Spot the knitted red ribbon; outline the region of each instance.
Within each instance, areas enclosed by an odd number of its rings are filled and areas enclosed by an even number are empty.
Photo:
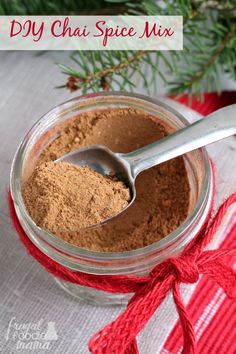
[[[165,298],[171,289],[182,326],[184,341],[183,352],[186,354],[191,354],[195,353],[195,337],[192,322],[182,301],[179,287],[180,283],[194,283],[199,279],[199,275],[203,274],[213,279],[222,287],[229,298],[236,297],[236,272],[224,263],[229,255],[236,254],[236,249],[203,251],[205,247],[213,237],[229,207],[236,202],[236,192],[232,195],[222,204],[209,226],[205,225],[194,240],[187,246],[182,254],[177,258],[170,258],[155,267],[149,275],[141,277],[131,276],[100,276],[88,274],[80,272],[74,272],[52,260],[44,254],[33,244],[25,233],[17,217],[12,199],[9,192],[8,196],[10,215],[15,228],[19,235],[20,239],[30,253],[47,271],[55,276],[67,281],[109,292],[130,293],[134,293],[125,310],[117,319],[93,336],[89,343],[89,349],[94,354],[134,354],[138,352],[136,336],[143,328]],[[234,224],[236,224],[236,216],[234,213]]]

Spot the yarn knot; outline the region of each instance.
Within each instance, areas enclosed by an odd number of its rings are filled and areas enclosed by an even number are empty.
[[[180,283],[195,283],[199,278],[199,273],[205,275],[214,280],[218,285],[222,287],[229,298],[233,298],[236,293],[236,272],[231,267],[224,263],[225,258],[232,256],[236,256],[236,249],[224,250],[210,250],[204,251],[204,248],[214,235],[229,207],[236,202],[236,193],[229,197],[222,205],[208,228],[204,227],[192,242],[192,243],[185,248],[182,254],[179,258],[170,258],[157,265],[148,276],[119,276],[107,275],[101,276],[73,271],[57,263],[48,257],[33,244],[24,231],[20,223],[16,214],[12,198],[9,192],[9,203],[12,220],[21,240],[24,244],[31,255],[50,273],[63,280],[83,286],[88,286],[95,289],[114,293],[134,293],[125,310],[120,314],[118,318],[109,324],[90,339],[89,348],[92,353],[106,354],[109,353],[119,354],[123,353],[128,354],[137,354],[138,350],[136,338],[137,334],[141,331],[161,304],[171,289],[172,291],[174,300],[179,316],[182,327],[184,340],[183,347],[184,353],[195,354],[196,341],[193,324],[181,296],[180,287]],[[235,231],[235,225],[231,230],[231,236]]]
[[[167,261],[169,262],[176,277],[176,280],[183,283],[194,283],[198,281],[199,277],[199,270],[197,265],[194,259],[189,258],[185,257],[181,257],[179,258],[171,258]]]

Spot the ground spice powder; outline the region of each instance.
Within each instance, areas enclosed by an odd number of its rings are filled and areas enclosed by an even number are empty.
[[[23,194],[26,206],[30,215],[40,227],[55,233],[65,231],[77,231],[82,228],[91,226],[103,222],[104,220],[117,214],[128,205],[130,198],[130,190],[123,182],[118,180],[114,177],[103,176],[97,172],[87,167],[83,167],[63,162],[48,162],[37,167],[23,188]]]
[[[71,222],[70,231],[65,231],[63,221],[58,225],[57,218],[51,220],[50,226],[44,226],[57,236],[70,243],[93,251],[114,252],[121,252],[141,248],[161,239],[177,228],[185,219],[189,213],[190,190],[186,168],[183,158],[179,157],[143,172],[138,176],[136,181],[137,197],[132,206],[125,212],[107,224],[91,229],[73,230],[75,221]],[[88,145],[103,144],[115,152],[127,153],[162,138],[168,134],[167,128],[151,115],[140,110],[129,108],[115,108],[104,110],[97,110],[83,113],[60,125],[54,139],[43,151],[38,161],[38,166],[50,162],[71,151]],[[33,198],[27,200],[23,193],[26,205],[32,203],[31,216],[40,226],[41,219],[36,217],[37,212]],[[30,182],[31,177],[23,183],[23,191]],[[80,212],[78,208],[77,218]]]

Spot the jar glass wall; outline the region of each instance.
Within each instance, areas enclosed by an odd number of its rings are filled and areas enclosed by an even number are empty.
[[[11,193],[18,218],[24,230],[33,243],[44,253],[52,259],[70,269],[76,271],[76,270],[91,274],[142,275],[146,274],[157,264],[169,257],[179,254],[184,247],[191,241],[201,228],[208,214],[211,204],[213,189],[213,176],[210,162],[205,149],[199,149],[184,156],[184,160],[190,186],[190,205],[188,217],[177,229],[161,240],[143,248],[124,252],[95,252],[74,246],[38,227],[30,217],[25,208],[21,192],[22,183],[32,173],[41,153],[58,135],[62,124],[80,113],[115,108],[134,108],[147,112],[153,116],[171,133],[189,124],[184,117],[167,105],[155,99],[140,95],[116,92],[109,92],[84,96],[73,99],[56,107],[43,116],[28,133],[19,147],[12,164],[11,177]],[[112,294],[58,280],[56,280],[67,292],[91,302],[102,304],[118,304],[126,302],[130,295]]]

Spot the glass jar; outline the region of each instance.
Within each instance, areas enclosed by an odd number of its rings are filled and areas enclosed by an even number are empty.
[[[53,140],[57,137],[60,124],[80,113],[93,110],[101,110],[105,108],[123,108],[130,107],[142,110],[154,116],[172,132],[189,124],[183,116],[167,105],[156,99],[136,94],[117,92],[106,92],[79,97],[66,102],[56,107],[43,116],[32,128],[28,133],[19,147],[12,164],[10,186],[15,209],[20,222],[24,230],[30,239],[42,252],[55,261],[72,270],[99,275],[143,275],[149,273],[154,266],[167,258],[179,254],[198,232],[205,221],[211,205],[213,190],[213,175],[209,158],[205,149],[199,149],[185,155],[184,158],[190,186],[190,213],[184,222],[173,232],[161,240],[143,248],[124,252],[99,252],[91,251],[74,246],[53,235],[37,226],[27,212],[22,198],[21,189],[22,181],[30,175],[43,149]],[[101,304],[125,304],[132,294],[112,294],[56,279],[57,283],[67,292],[90,302]]]

